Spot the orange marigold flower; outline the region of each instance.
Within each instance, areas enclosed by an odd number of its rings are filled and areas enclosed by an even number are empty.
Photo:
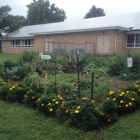
[[[111,119],[110,118],[106,121],[111,122]]]
[[[66,114],[69,113],[69,109],[66,109],[65,112]]]
[[[30,97],[33,99],[35,99],[35,96]]]
[[[26,94],[25,93],[24,98],[27,98],[29,96]]]
[[[100,113],[101,116],[104,116],[104,113]]]

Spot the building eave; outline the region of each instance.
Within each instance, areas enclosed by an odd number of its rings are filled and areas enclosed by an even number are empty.
[[[9,40],[20,40],[23,39],[21,40],[28,39],[34,39],[34,36],[30,36],[22,37],[8,37],[4,36],[6,37],[0,37],[0,41],[2,41],[6,40],[4,41]]]
[[[111,27],[104,27],[92,28],[86,29],[72,30],[58,31],[44,32],[29,33],[29,35],[44,35],[59,34],[74,33],[85,32],[98,31],[113,30],[118,30],[129,31],[133,28],[127,28],[119,26],[115,26]]]

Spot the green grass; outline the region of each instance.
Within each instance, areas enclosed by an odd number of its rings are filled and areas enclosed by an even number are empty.
[[[72,140],[70,139],[77,140],[140,140],[140,132],[139,134],[140,126],[140,120],[139,118],[140,114],[140,110],[132,114],[130,114],[120,118],[118,122],[113,125],[109,126],[108,128],[97,133],[95,131],[84,133],[76,129],[65,126],[67,125],[57,123],[55,119],[56,118],[48,118],[42,114],[39,114],[38,112],[19,104],[13,103],[15,104],[11,104],[0,101],[0,139],[5,140]]]
[[[6,60],[10,60],[14,62],[16,62],[20,56],[20,54],[1,54],[0,52],[0,64],[1,64]]]

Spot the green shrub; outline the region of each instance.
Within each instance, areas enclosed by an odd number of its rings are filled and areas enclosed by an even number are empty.
[[[106,100],[113,100],[116,104],[118,108],[117,110],[118,114],[122,114],[129,113],[136,110],[138,107],[139,109],[140,103],[140,99],[136,92],[127,90],[127,87],[126,89],[122,89],[114,92],[115,91],[110,91],[108,97],[107,96]]]
[[[127,74],[129,70],[128,71],[127,62],[127,55],[123,54],[123,55],[118,54],[120,55],[117,55],[111,58],[110,64],[108,68],[108,74],[114,76],[121,76],[119,75],[123,73]]]
[[[83,97],[82,99],[69,101],[65,101],[63,105],[62,105],[60,110],[58,112],[57,117],[59,121],[67,121],[68,124],[72,126],[80,129],[84,131],[88,131],[92,130],[98,125],[99,113],[97,109],[94,105],[94,101],[89,99],[86,98],[88,97]]]
[[[22,103],[22,102],[24,98],[24,94],[31,88],[19,85],[15,85],[17,86],[11,86],[8,91],[7,97],[7,101],[11,102],[15,102]]]
[[[41,97],[41,94],[32,90],[28,90],[24,95],[23,103],[27,106],[30,107],[37,108],[37,102],[35,101],[39,100],[37,99]]]
[[[2,85],[4,86],[0,86],[0,99],[2,100],[6,100],[7,99],[7,95],[9,92],[9,88],[12,86],[8,85]]]
[[[118,121],[118,116],[117,111],[118,107],[116,103],[112,100],[108,100],[104,102],[102,108],[102,110],[100,114],[100,123],[103,124],[101,123],[105,124],[109,123],[113,123],[117,121]]]
[[[28,77],[24,78],[23,83],[27,86],[31,87],[33,89],[38,92],[43,93],[45,88],[47,85],[47,77],[43,77],[43,78],[38,75],[38,73],[34,72],[34,73],[29,75]]]
[[[44,113],[48,116],[52,116],[56,115],[56,114],[58,111],[63,101],[63,97],[62,96],[58,94],[59,95],[53,94],[50,94],[46,95],[42,95],[39,99],[38,97],[37,104],[37,110]]]

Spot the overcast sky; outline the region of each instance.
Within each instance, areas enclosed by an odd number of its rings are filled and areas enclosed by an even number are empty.
[[[140,12],[140,1],[138,0],[49,0],[51,4],[53,3],[57,4],[55,5],[61,9],[65,9],[64,10],[67,14],[67,20],[76,19],[83,19],[85,15],[91,8],[94,5],[103,9],[107,16],[108,15],[114,15],[128,13],[136,12]],[[26,5],[31,3],[33,1],[31,0],[0,0],[0,7],[3,6],[8,5],[12,8],[12,12],[11,10],[10,14],[15,15],[22,15],[25,17],[26,17],[28,8],[27,10],[27,8]]]

